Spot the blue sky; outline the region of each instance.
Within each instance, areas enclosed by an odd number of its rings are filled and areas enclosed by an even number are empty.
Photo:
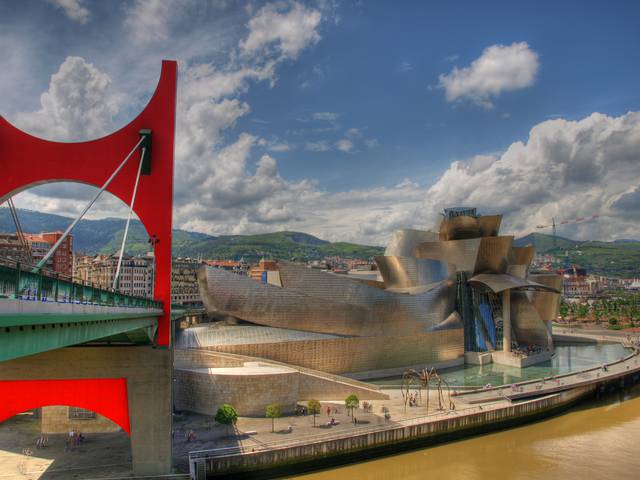
[[[640,192],[640,93],[637,88],[640,69],[640,5],[635,2],[404,2],[255,2],[245,3],[178,0],[135,2],[94,2],[79,0],[34,1],[0,3],[0,47],[9,54],[0,56],[0,113],[27,131],[57,140],[80,140],[107,134],[137,114],[153,91],[162,57],[180,61],[175,226],[213,233],[248,233],[286,229],[302,230],[330,239],[382,244],[394,228],[430,228],[443,206],[475,204],[485,213],[504,212],[506,228],[521,235],[549,219],[601,214],[599,222],[567,227],[564,236],[608,239],[638,236]],[[83,186],[48,186],[25,192],[16,199],[19,206],[70,214],[78,210],[89,191]],[[94,215],[120,215],[123,209],[114,199],[105,198]]]

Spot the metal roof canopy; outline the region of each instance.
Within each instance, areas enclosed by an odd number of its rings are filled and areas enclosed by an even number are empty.
[[[545,291],[559,294],[560,291],[552,287],[508,274],[494,274],[484,273],[474,276],[468,280],[469,283],[481,285],[489,289],[494,293],[499,293],[505,290],[511,289],[528,290],[534,290]]]

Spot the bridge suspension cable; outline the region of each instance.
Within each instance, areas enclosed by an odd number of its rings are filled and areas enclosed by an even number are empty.
[[[79,215],[69,226],[58,240],[50,249],[45,256],[41,259],[33,270],[33,273],[37,273],[42,268],[63,242],[75,226],[83,217],[100,196],[138,148],[145,140],[144,136],[140,138],[140,139],[122,162],[105,182],[96,194]]]
[[[7,201],[9,207],[10,213],[14,222],[18,239],[26,253],[27,258],[31,263],[33,260],[31,248],[27,241],[22,228],[13,199],[10,197]]]
[[[129,210],[122,242],[115,276],[113,282],[113,289],[116,290],[119,285],[119,279],[120,273],[124,252],[126,242],[135,201],[144,158],[145,156],[146,147],[143,147],[142,150],[135,182],[129,207]]]

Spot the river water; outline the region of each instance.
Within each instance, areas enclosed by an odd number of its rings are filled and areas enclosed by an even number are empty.
[[[544,479],[613,480],[640,479],[640,384],[623,392],[617,392],[598,400],[590,400],[559,416],[520,427],[418,450],[300,476],[290,477],[299,480],[422,480],[426,479],[451,480],[505,480]]]

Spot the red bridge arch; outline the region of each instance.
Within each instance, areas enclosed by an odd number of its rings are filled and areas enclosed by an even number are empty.
[[[171,266],[171,240],[172,218],[174,141],[176,96],[177,64],[173,61],[163,61],[160,78],[155,92],[145,109],[125,127],[105,137],[90,141],[73,143],[55,142],[38,138],[21,131],[0,115],[0,203],[16,193],[35,185],[60,181],[73,181],[101,187],[139,140],[141,129],[152,129],[151,166],[150,174],[141,176],[134,210],[150,235],[155,235],[159,241],[154,247],[156,266],[154,298],[164,302],[164,314],[159,320],[155,344],[162,346],[170,346]],[[137,161],[129,161],[106,189],[128,205],[137,172]]]
[[[126,379],[84,379],[62,380],[22,380],[0,381],[0,397],[2,401],[0,408],[0,423],[17,414],[36,408],[47,406],[63,405],[83,408],[100,414],[108,418],[130,434],[130,426]]]

